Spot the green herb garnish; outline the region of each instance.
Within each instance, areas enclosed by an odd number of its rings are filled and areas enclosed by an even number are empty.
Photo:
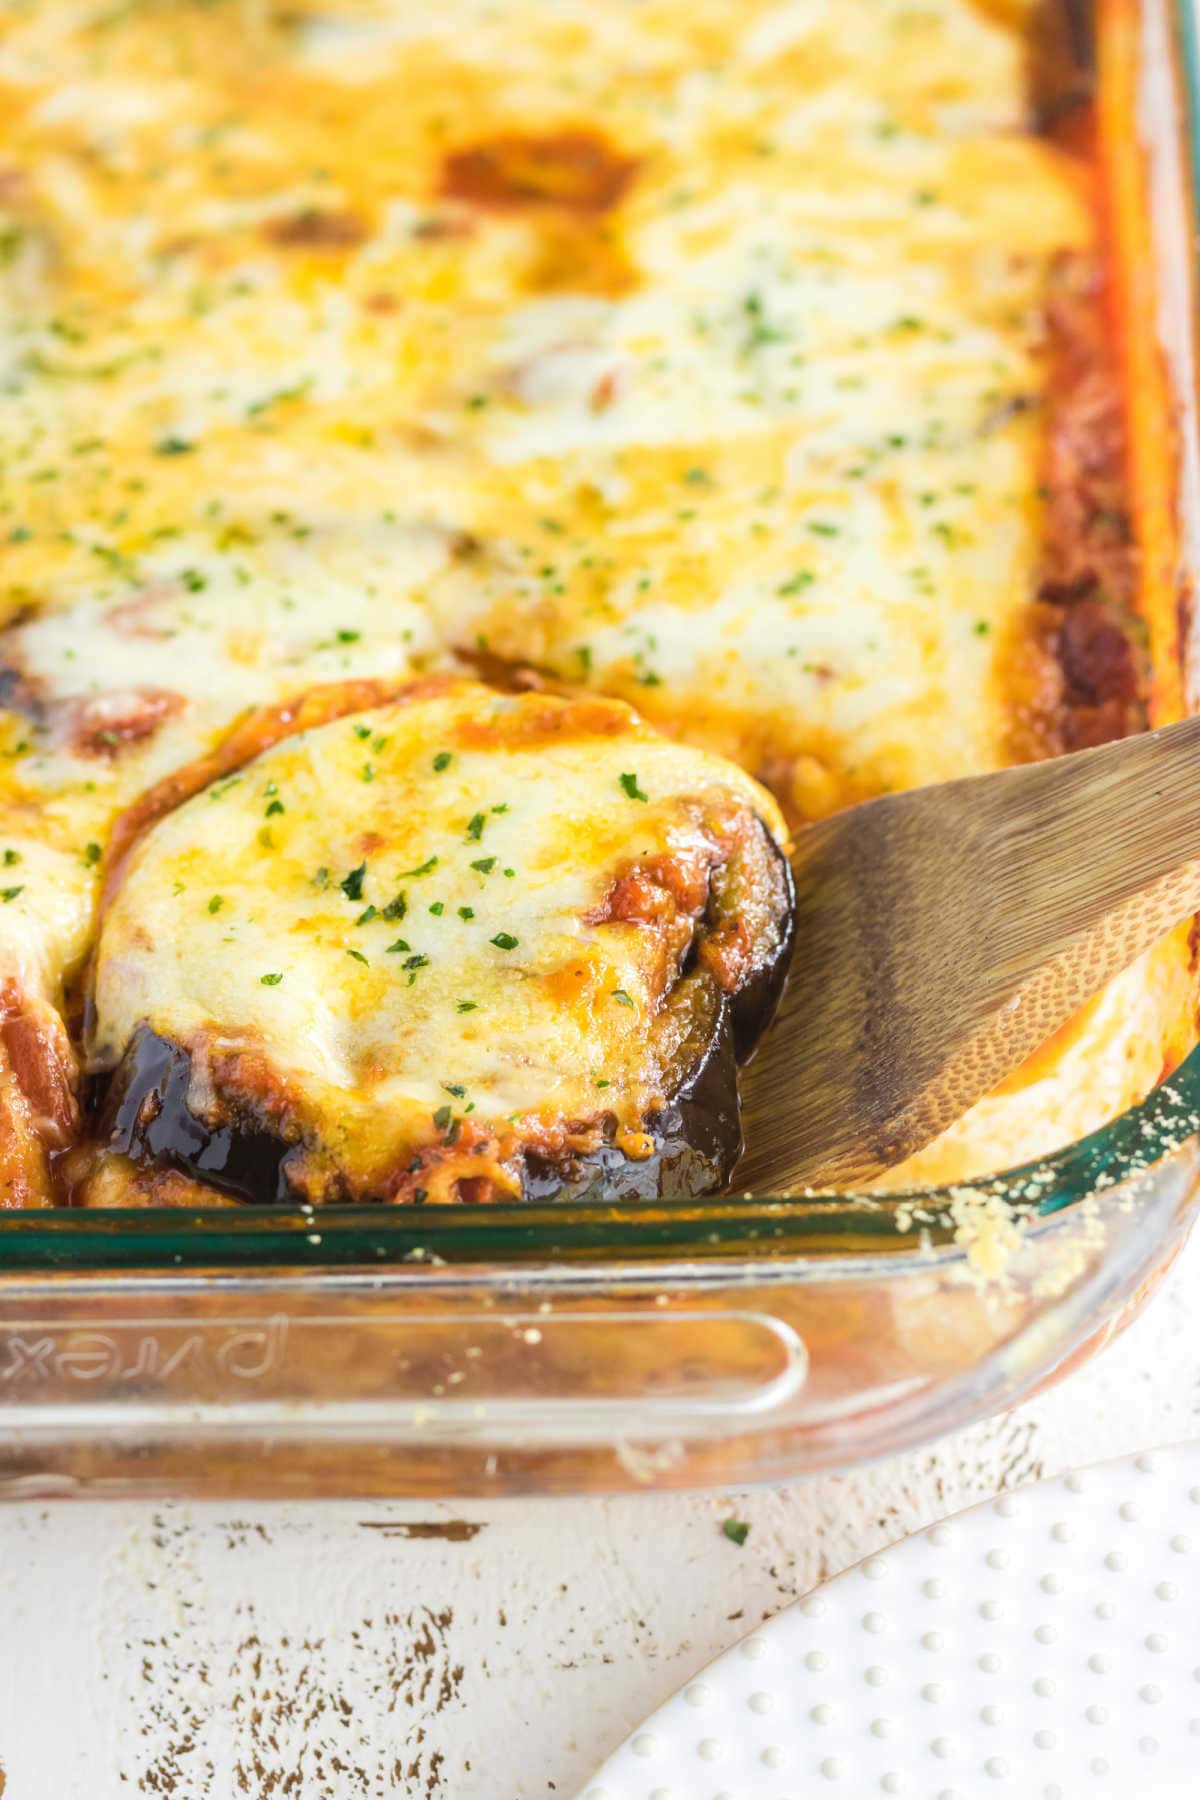
[[[352,901],[362,900],[363,894],[363,882],[366,870],[366,864],[365,859],[358,867],[350,872],[340,883],[340,887],[346,898]]]

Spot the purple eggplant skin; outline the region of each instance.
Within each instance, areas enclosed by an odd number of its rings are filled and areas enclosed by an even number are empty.
[[[737,1063],[744,1063],[752,1055],[773,1020],[786,986],[794,945],[796,918],[796,894],[791,864],[766,826],[758,821],[762,849],[765,853],[760,879],[769,887],[768,906],[773,941],[763,945],[762,957],[747,981],[729,998],[734,1047]],[[721,908],[740,905],[744,897],[736,885],[732,894],[717,887],[709,907],[719,919]]]
[[[764,920],[764,939],[749,976],[737,991],[727,994],[692,954],[666,1004],[683,1012],[685,1023],[667,1105],[646,1114],[644,1129],[654,1145],[651,1156],[635,1160],[610,1141],[591,1152],[551,1158],[530,1150],[525,1153],[522,1183],[523,1200],[606,1203],[695,1198],[726,1187],[742,1149],[737,1071],[766,1030],[784,989],[792,949],[795,899],[790,867],[768,831],[763,827],[752,865],[715,884],[698,935],[717,929],[748,900],[746,882],[757,882],[755,914]],[[141,1025],[110,1074],[97,1079],[94,1098],[95,1135],[100,1142],[139,1165],[173,1169],[247,1204],[292,1205],[312,1197],[291,1180],[308,1147],[299,1136],[289,1140],[248,1112],[203,1119],[188,1106],[192,1062],[187,1047]],[[329,1202],[351,1199],[334,1186],[323,1197]]]
[[[791,866],[768,829],[760,823],[760,857],[713,887],[705,924],[712,931],[748,900],[746,881],[766,889],[770,939],[746,982],[732,994],[723,993],[709,976],[683,977],[668,1004],[689,1006],[696,1017],[681,1047],[675,1087],[667,1107],[647,1117],[645,1130],[654,1142],[654,1154],[640,1163],[610,1146],[578,1159],[573,1180],[564,1168],[527,1173],[527,1198],[613,1203],[642,1200],[699,1198],[726,1188],[743,1149],[737,1067],[749,1058],[771,1023],[786,985],[794,941],[796,901]]]
[[[113,1073],[97,1084],[96,1140],[140,1165],[173,1169],[248,1204],[294,1204],[307,1198],[288,1179],[289,1160],[295,1157],[300,1145],[286,1140],[254,1118],[233,1114],[216,1122],[199,1116],[187,1104],[192,1071],[189,1049],[142,1024],[134,1034]]]

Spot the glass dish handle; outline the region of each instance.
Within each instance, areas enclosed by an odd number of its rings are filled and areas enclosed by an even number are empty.
[[[207,1308],[197,1292],[177,1312],[92,1301],[87,1316],[42,1292],[28,1311],[0,1293],[0,1427],[6,1432],[104,1434],[136,1422],[140,1431],[260,1429],[274,1437],[321,1428],[393,1439],[448,1435],[458,1439],[567,1438],[668,1430],[686,1419],[690,1430],[729,1431],[789,1407],[803,1388],[809,1366],[804,1344],[792,1326],[765,1313],[707,1305],[664,1309],[543,1302],[529,1309],[412,1309],[331,1292],[323,1309],[283,1285],[272,1294],[227,1293]]]

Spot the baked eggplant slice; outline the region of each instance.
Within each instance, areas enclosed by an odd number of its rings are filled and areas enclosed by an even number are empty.
[[[741,1150],[736,1071],[770,1019],[786,969],[793,905],[782,822],[770,795],[730,763],[661,738],[620,701],[499,693],[475,682],[422,682],[386,703],[286,736],[148,825],[109,875],[95,955],[88,1041],[100,1137],[111,1166],[173,1170],[243,1202],[433,1202],[694,1196],[723,1186]]]

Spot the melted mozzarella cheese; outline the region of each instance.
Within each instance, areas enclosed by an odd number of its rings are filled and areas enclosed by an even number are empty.
[[[238,712],[324,682],[368,678],[400,680],[435,649],[427,615],[412,599],[412,589],[433,576],[453,552],[446,531],[352,516],[311,525],[299,543],[285,528],[247,545],[216,546],[195,533],[147,556],[136,584],[91,584],[70,602],[14,625],[7,635],[7,664],[50,709],[45,726],[33,732],[19,774],[33,793],[69,795],[86,783],[91,811],[113,806],[208,746]],[[150,737],[110,753],[79,743],[79,716],[105,700],[148,690],[180,702]]]
[[[996,766],[1010,754],[1007,657],[1037,583],[1042,531],[1041,301],[1054,257],[1095,247],[1086,172],[1028,128],[1028,0],[984,7],[969,0],[480,0],[308,0],[291,8],[41,0],[0,17],[0,662],[22,685],[0,732],[2,828],[47,847],[0,923],[54,991],[89,930],[91,849],[138,790],[213,743],[240,711],[345,675],[398,679],[484,653],[627,698],[660,727],[760,774],[799,820],[876,792]],[[1059,1140],[1065,1088],[1039,1084],[976,1109],[945,1164],[925,1158],[923,1176],[992,1166]],[[1118,1056],[1128,1084],[1078,1074],[1081,1116],[1097,1119],[1134,1096],[1154,1056]],[[1140,1011],[1084,1026],[1078,1067],[1146,1033]],[[1174,1041],[1185,1004],[1169,982],[1161,1038]]]
[[[275,540],[293,538],[301,607],[355,630],[364,606],[362,569],[323,554],[328,533],[392,541],[378,611],[384,626],[400,605],[416,651],[487,649],[627,696],[657,721],[767,773],[796,810],[1002,761],[1008,722],[994,658],[1034,587],[1039,547],[1039,459],[1037,310],[1049,258],[1091,241],[1079,172],[1023,129],[1023,34],[955,0],[916,11],[899,3],[543,7],[341,2],[268,23],[193,7],[90,21],[86,9],[53,3],[3,28],[16,181],[9,196],[14,268],[6,438],[11,604],[56,608],[94,683],[114,680],[110,656],[93,657],[82,608],[197,575],[213,588],[178,647],[197,683],[240,703],[248,685],[325,677],[320,631],[212,632],[203,614],[271,610]],[[453,180],[454,152],[573,133],[622,175],[568,206],[523,201],[479,204]],[[478,547],[437,567],[405,550],[425,534]],[[21,633],[50,681],[69,678],[42,623]],[[156,655],[143,642],[127,658],[148,670]],[[576,193],[567,164],[550,195]],[[178,721],[159,762],[180,753]]]
[[[356,1175],[377,1175],[430,1136],[439,1107],[491,1129],[520,1119],[558,1125],[614,1111],[640,1130],[649,1101],[667,1099],[664,1041],[653,1029],[677,977],[672,935],[595,915],[621,872],[662,855],[686,858],[708,844],[706,821],[718,811],[763,817],[782,839],[783,824],[769,795],[734,767],[657,737],[620,704],[503,697],[469,683],[446,692],[356,714],[286,740],[169,814],[138,845],[99,930],[95,991],[95,1061],[111,1068],[144,1025],[192,1053],[194,1110],[204,1112],[206,1059],[235,1045],[261,1055],[314,1136]]]

